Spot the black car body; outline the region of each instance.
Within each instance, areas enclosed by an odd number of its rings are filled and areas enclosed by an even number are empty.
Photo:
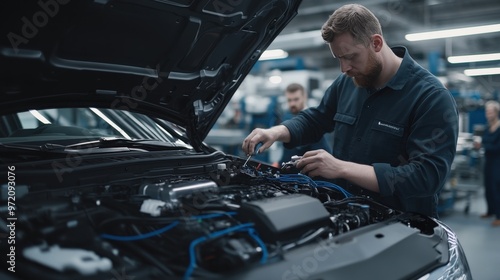
[[[380,204],[367,197],[353,196],[338,186],[299,174],[291,174],[260,162],[226,154],[207,145],[203,141],[238,87],[262,53],[297,12],[300,0],[243,1],[239,0],[94,0],[41,0],[37,1],[3,1],[0,5],[0,139],[1,231],[2,279],[356,279],[470,279],[470,272],[461,247],[452,230],[438,220],[413,213],[403,213]]]

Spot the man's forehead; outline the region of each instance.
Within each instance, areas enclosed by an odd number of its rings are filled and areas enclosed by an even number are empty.
[[[341,56],[357,53],[362,51],[366,47],[358,41],[354,40],[354,39],[350,33],[345,33],[336,36],[330,44],[329,42],[330,49],[332,53],[335,57],[343,57]]]
[[[294,95],[300,95],[301,93],[301,91],[299,90],[295,90],[297,91],[287,91],[286,94],[291,96]]]
[[[350,40],[345,41],[340,39],[335,40],[329,44],[331,50],[333,55],[336,57],[340,57],[361,52],[364,48],[364,45],[360,43],[355,43],[354,41]]]
[[[286,94],[288,98],[288,99],[295,98],[300,98],[302,96],[302,92],[301,90],[298,90],[294,91],[287,91]]]

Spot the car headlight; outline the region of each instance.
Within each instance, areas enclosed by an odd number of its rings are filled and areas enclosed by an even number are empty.
[[[451,279],[456,280],[463,280],[472,279],[471,272],[465,255],[462,247],[456,235],[447,225],[442,222],[438,220],[434,219],[435,222],[439,224],[439,225],[442,230],[436,230],[435,233],[439,235],[443,240],[447,240],[449,252],[449,259],[446,265],[439,267],[433,271],[419,278],[419,280],[447,280]]]

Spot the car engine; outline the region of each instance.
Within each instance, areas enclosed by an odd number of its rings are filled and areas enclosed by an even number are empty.
[[[193,164],[178,163],[162,176],[147,173],[131,176],[112,174],[108,184],[83,184],[35,191],[29,184],[18,186],[16,233],[16,266],[23,269],[17,273],[26,279],[122,279],[124,273],[142,279],[191,278],[238,278],[238,273],[252,267],[281,261],[288,252],[314,242],[324,242],[345,236],[351,232],[379,224],[388,225],[398,223],[415,229],[421,234],[431,234],[436,225],[431,219],[415,214],[403,213],[380,204],[368,197],[354,196],[338,186],[326,181],[312,179],[299,173],[287,173],[271,166],[252,161],[246,166],[241,158],[216,154],[210,164]],[[7,252],[8,244],[3,241],[2,245]]]

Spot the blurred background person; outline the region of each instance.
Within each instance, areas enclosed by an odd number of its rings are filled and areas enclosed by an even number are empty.
[[[487,129],[484,131],[481,142],[475,142],[474,144],[477,149],[482,147],[484,150],[484,179],[485,195],[487,207],[487,212],[480,216],[483,218],[487,218],[495,216],[495,221],[494,219],[491,226],[500,226],[500,120],[499,118],[500,106],[499,102],[491,100],[485,103],[485,114],[487,121]]]
[[[283,113],[282,120],[284,121],[292,118],[297,115],[303,110],[307,108],[307,93],[304,87],[297,83],[291,83],[286,87],[285,92],[286,99],[287,105],[288,110]],[[314,150],[323,149],[331,154],[332,150],[331,145],[327,137],[330,134],[325,134],[318,142],[289,149],[285,148],[283,150],[283,154],[281,158],[281,162],[285,162],[290,161],[291,157],[295,155],[302,156],[306,151]]]

